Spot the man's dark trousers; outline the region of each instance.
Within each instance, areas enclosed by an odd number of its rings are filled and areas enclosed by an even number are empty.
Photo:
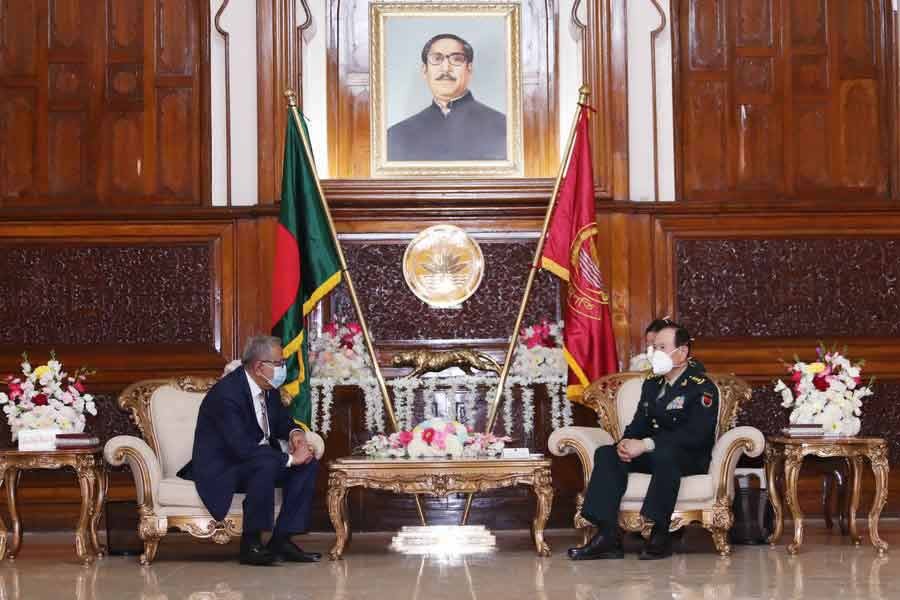
[[[668,525],[676,502],[682,477],[707,473],[709,465],[698,463],[694,457],[675,447],[660,444],[651,452],[647,452],[629,462],[622,461],[618,456],[615,445],[600,446],[595,452],[593,472],[588,487],[581,515],[596,525],[611,529],[617,526],[619,507],[627,486],[629,473],[641,473],[650,474],[651,478],[641,511],[642,515],[656,523]]]
[[[314,460],[305,465],[286,467],[281,455],[273,453],[254,458],[229,470],[224,476],[236,478],[236,491],[246,494],[243,505],[243,531],[250,532],[268,530],[273,531],[273,536],[286,536],[306,531],[308,527],[308,517],[315,487],[315,481],[318,470],[318,462]],[[276,523],[274,517],[275,487],[282,487],[282,498],[281,509]]]

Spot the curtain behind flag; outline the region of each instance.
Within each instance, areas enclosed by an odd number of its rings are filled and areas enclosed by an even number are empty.
[[[305,318],[322,298],[339,284],[341,279],[340,262],[311,163],[304,150],[304,145],[294,117],[289,114],[286,134],[279,224],[277,228],[272,300],[272,334],[281,339],[287,368],[286,389],[293,398],[292,413],[295,422],[307,428],[311,421],[311,412],[307,341],[305,327]]]
[[[599,266],[597,237],[599,232],[596,221],[591,154],[587,111],[581,107],[570,161],[560,187],[557,201],[552,214],[541,258],[541,266],[569,283],[564,318],[564,354],[569,366],[568,397],[579,397],[587,385],[601,376],[619,370],[609,307],[609,295]]]

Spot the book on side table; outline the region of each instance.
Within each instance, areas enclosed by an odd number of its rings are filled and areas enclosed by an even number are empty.
[[[782,429],[783,434],[789,437],[820,437],[824,436],[824,429],[822,425],[818,424],[792,424],[787,427]]]
[[[55,440],[56,449],[62,450],[65,449],[76,449],[96,447],[100,444],[99,438],[93,434],[81,433],[69,433],[65,434],[57,434]]]

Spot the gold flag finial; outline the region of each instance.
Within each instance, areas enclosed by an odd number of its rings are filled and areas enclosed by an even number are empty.
[[[297,107],[297,97],[295,92],[290,89],[286,89],[283,94],[287,100],[289,107]]]
[[[584,83],[579,89],[579,97],[578,104],[586,105],[591,92],[590,87]]]

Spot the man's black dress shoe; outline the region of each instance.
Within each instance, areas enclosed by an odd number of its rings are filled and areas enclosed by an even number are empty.
[[[257,566],[270,566],[276,564],[276,556],[266,547],[259,543],[252,543],[250,544],[242,544],[240,554],[239,561],[241,564]]]
[[[271,552],[275,555],[277,560],[289,562],[308,563],[319,562],[321,559],[321,554],[317,552],[305,552],[298,546],[289,539],[274,543],[274,545],[270,544],[271,548]]]
[[[624,553],[622,545],[617,534],[598,531],[585,546],[569,548],[568,555],[571,560],[624,559]]]
[[[672,556],[672,536],[667,528],[658,528],[654,527],[650,537],[639,556],[639,560],[657,560],[666,558]]]

